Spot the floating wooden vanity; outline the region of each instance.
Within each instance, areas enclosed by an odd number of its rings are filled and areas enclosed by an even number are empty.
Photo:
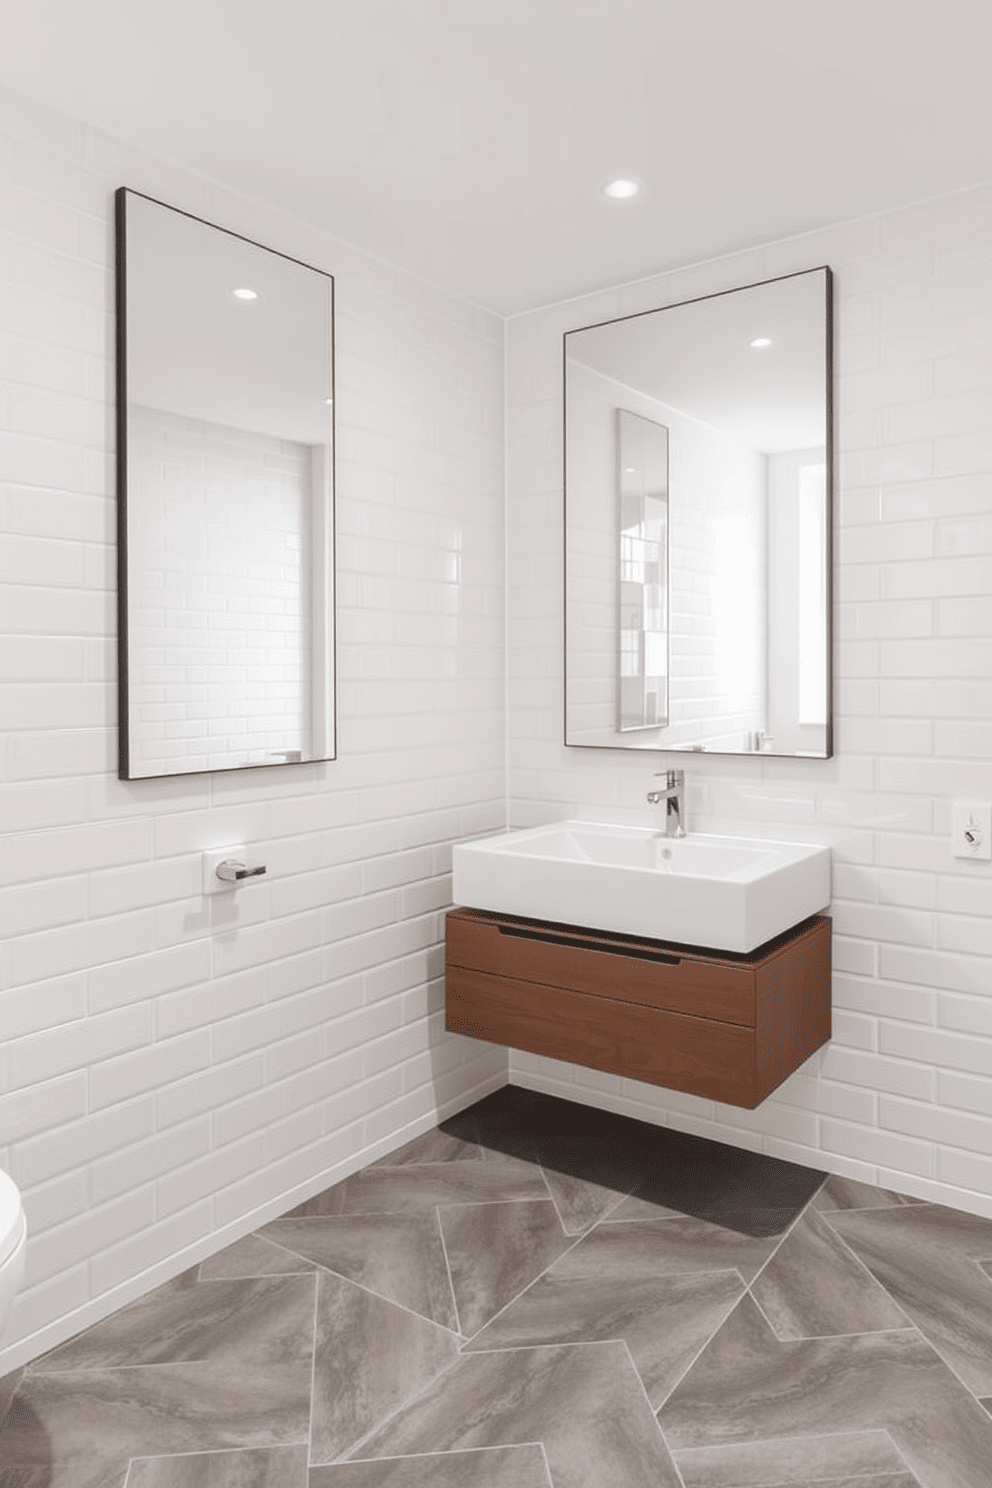
[[[831,920],[817,915],[748,954],[738,955],[467,909],[454,909],[446,920],[446,1028],[455,1032],[750,1109],[755,1107],[831,1036]]]

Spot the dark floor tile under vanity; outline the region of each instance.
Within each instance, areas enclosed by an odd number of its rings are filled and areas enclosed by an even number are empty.
[[[0,1382],[0,1488],[766,1488],[988,1488],[992,1481],[992,1222],[679,1133],[508,1088],[273,1222]]]

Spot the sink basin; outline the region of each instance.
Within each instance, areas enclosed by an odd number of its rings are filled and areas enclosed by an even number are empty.
[[[671,840],[655,829],[566,821],[454,847],[454,901],[462,906],[745,954],[828,906],[830,895],[830,849],[821,846],[701,834]]]

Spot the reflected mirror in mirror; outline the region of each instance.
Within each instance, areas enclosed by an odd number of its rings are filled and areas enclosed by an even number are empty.
[[[577,746],[826,757],[831,754],[831,272],[821,268],[573,331],[565,334],[565,588],[566,700],[565,743]]]
[[[120,776],[131,779],[330,759],[335,757],[333,586],[333,277],[128,189],[117,192],[118,350],[118,457]]]

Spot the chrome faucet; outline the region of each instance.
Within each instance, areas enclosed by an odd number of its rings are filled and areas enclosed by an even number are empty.
[[[657,774],[666,776],[666,789],[650,791],[647,796],[648,802],[654,804],[666,802],[665,837],[681,838],[686,835],[685,822],[685,777],[684,770],[668,770]]]

